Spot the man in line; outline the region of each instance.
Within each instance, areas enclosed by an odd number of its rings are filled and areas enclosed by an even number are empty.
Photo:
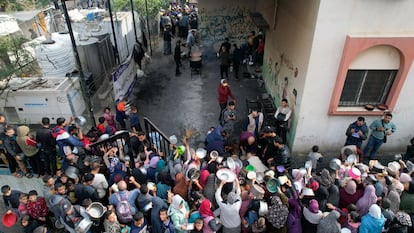
[[[365,122],[365,118],[361,116],[357,118],[357,120],[349,125],[346,131],[346,136],[347,136],[346,140],[345,145],[356,145],[360,150],[363,140],[367,140],[368,129],[367,125]]]
[[[396,130],[396,126],[391,120],[393,116],[391,113],[388,112],[384,114],[383,119],[377,119],[373,122],[370,124],[371,134],[367,144],[363,151],[365,157],[366,156],[367,156],[371,148],[371,151],[368,158],[372,159],[374,157],[377,151],[383,143],[386,143],[387,137],[393,134]]]

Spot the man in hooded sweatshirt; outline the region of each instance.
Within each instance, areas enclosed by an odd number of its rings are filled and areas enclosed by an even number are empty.
[[[19,146],[25,155],[28,159],[30,164],[32,167],[34,173],[38,174],[38,178],[40,175],[44,175],[44,167],[41,166],[41,162],[39,154],[39,149],[38,149],[36,140],[31,136],[29,134],[30,130],[29,127],[22,125],[24,126],[19,126],[16,131],[17,133],[16,141]]]

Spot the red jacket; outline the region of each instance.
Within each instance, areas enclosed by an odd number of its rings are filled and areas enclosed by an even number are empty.
[[[219,84],[218,89],[218,98],[219,104],[222,104],[227,103],[229,96],[232,100],[236,100],[235,99],[229,87],[228,86],[224,87],[223,85]]]
[[[47,207],[45,199],[42,197],[38,197],[36,201],[34,202],[28,202],[27,207],[27,211],[30,216],[35,219],[39,218],[40,217],[46,217],[48,213],[48,207]]]

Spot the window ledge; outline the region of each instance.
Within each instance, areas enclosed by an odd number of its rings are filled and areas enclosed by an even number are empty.
[[[329,113],[329,115],[334,115],[357,116],[363,115],[366,116],[380,116],[384,114],[384,111],[377,109],[375,109],[371,111],[367,110],[363,107],[337,107],[334,111]]]

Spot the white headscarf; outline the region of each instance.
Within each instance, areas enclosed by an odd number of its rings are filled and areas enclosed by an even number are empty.
[[[380,207],[376,204],[373,204],[369,209],[369,214],[375,218],[378,219],[382,218],[381,217],[381,211]]]

